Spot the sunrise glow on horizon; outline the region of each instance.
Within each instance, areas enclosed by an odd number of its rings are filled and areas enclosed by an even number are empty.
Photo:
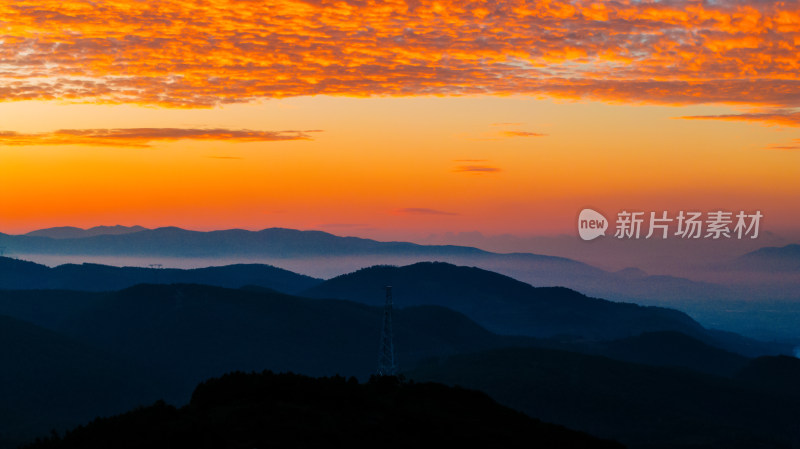
[[[175,226],[198,230],[281,227],[325,230],[336,234],[402,238],[415,233],[475,231],[524,235],[573,233],[578,212],[587,206],[613,214],[620,210],[762,210],[766,230],[797,230],[800,180],[800,1],[546,1],[542,2],[354,1],[42,1],[22,0],[0,4],[0,188],[3,193],[0,233],[20,233],[51,226],[141,225],[146,227]]]

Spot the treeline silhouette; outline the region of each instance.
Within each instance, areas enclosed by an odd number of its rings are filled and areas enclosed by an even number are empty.
[[[179,447],[247,449],[273,447],[295,448],[322,447],[372,448],[377,446],[403,448],[464,445],[498,448],[622,448],[619,443],[599,439],[552,424],[546,424],[498,404],[483,393],[431,383],[408,382],[396,377],[373,377],[365,383],[343,377],[313,378],[295,374],[279,374],[264,370],[261,374],[236,372],[205,381],[196,388],[188,405],[176,408],[161,401],[117,416],[97,419],[89,424],[67,432],[62,437],[56,434],[28,445],[25,449],[175,448]]]

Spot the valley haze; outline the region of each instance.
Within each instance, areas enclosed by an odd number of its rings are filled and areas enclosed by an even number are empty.
[[[686,312],[708,327],[729,330],[765,340],[800,342],[795,330],[800,321],[800,245],[788,243],[779,247],[759,246],[767,242],[785,243],[790,240],[768,233],[764,239],[746,240],[736,252],[732,248],[741,241],[722,242],[692,241],[674,251],[685,250],[689,244],[697,244],[696,253],[709,253],[710,244],[726,248],[712,259],[693,267],[690,277],[661,274],[653,275],[635,266],[619,270],[606,270],[573,258],[519,252],[500,253],[463,245],[423,244],[404,242],[387,242],[355,237],[341,237],[326,232],[271,228],[255,231],[238,229],[214,231],[194,231],[173,227],[150,229],[139,226],[116,226],[88,228],[62,227],[37,230],[21,235],[0,234],[0,243],[8,255],[53,266],[68,263],[95,263],[111,265],[148,267],[154,264],[178,268],[197,268],[234,264],[268,264],[313,277],[327,279],[374,265],[407,265],[422,261],[439,261],[478,267],[504,274],[537,287],[564,286],[592,296],[613,300],[675,308]],[[612,239],[588,242],[565,236],[548,240],[561,243],[566,253],[574,253],[579,247],[614,255],[615,244],[642,245],[645,255],[674,244],[657,241],[616,242]]]

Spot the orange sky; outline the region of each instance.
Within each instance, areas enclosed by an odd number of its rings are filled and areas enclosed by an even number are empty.
[[[613,213],[622,209],[763,210],[765,228],[796,229],[800,191],[800,57],[800,3],[749,1],[573,2],[219,1],[17,1],[0,4],[0,189],[3,199],[0,232],[14,233],[58,225],[138,224],[149,227],[174,225],[195,229],[290,227],[393,239],[444,231],[527,234],[573,232],[577,211],[586,206]]]

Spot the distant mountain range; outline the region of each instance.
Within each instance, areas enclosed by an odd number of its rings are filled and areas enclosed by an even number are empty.
[[[744,289],[668,276],[649,276],[640,270],[625,270],[613,273],[567,258],[526,253],[497,254],[471,247],[444,245],[422,245],[404,242],[385,242],[353,237],[341,237],[318,231],[302,231],[279,228],[250,231],[238,229],[204,232],[168,227],[153,229],[117,226],[92,228],[86,231],[75,228],[53,228],[22,235],[0,234],[0,245],[11,255],[51,255],[96,257],[199,258],[235,258],[261,261],[298,271],[317,277],[330,277],[368,266],[385,263],[403,265],[421,261],[442,261],[462,265],[471,265],[502,273],[537,286],[564,286],[595,296],[613,299],[647,302],[682,301],[690,305],[693,300],[751,299],[759,294],[759,289]],[[768,291],[768,299],[775,299],[776,291]],[[300,264],[296,261],[314,259],[314,263]],[[792,295],[780,289],[777,294]],[[323,258],[329,263],[322,263],[319,258]]]
[[[46,237],[56,239],[63,239],[82,238],[103,235],[120,235],[149,230],[139,225],[127,227],[127,226],[116,225],[114,226],[98,226],[87,229],[68,226],[62,227],[55,227],[37,230],[30,232],[24,235],[38,237]]]
[[[273,228],[256,231],[236,229],[204,232],[187,230],[175,227],[163,227],[129,232],[132,228],[126,228],[121,232],[80,231],[69,228],[53,228],[24,235],[14,235],[0,234],[0,245],[4,245],[10,252],[30,254],[59,254],[194,257],[254,256],[285,257],[369,254],[395,254],[412,255],[455,254],[459,255],[487,253],[476,248],[452,246],[428,246],[402,242],[379,242],[374,240],[352,237],[340,237],[320,231],[302,231],[280,228]],[[66,237],[72,233],[76,237]]]

